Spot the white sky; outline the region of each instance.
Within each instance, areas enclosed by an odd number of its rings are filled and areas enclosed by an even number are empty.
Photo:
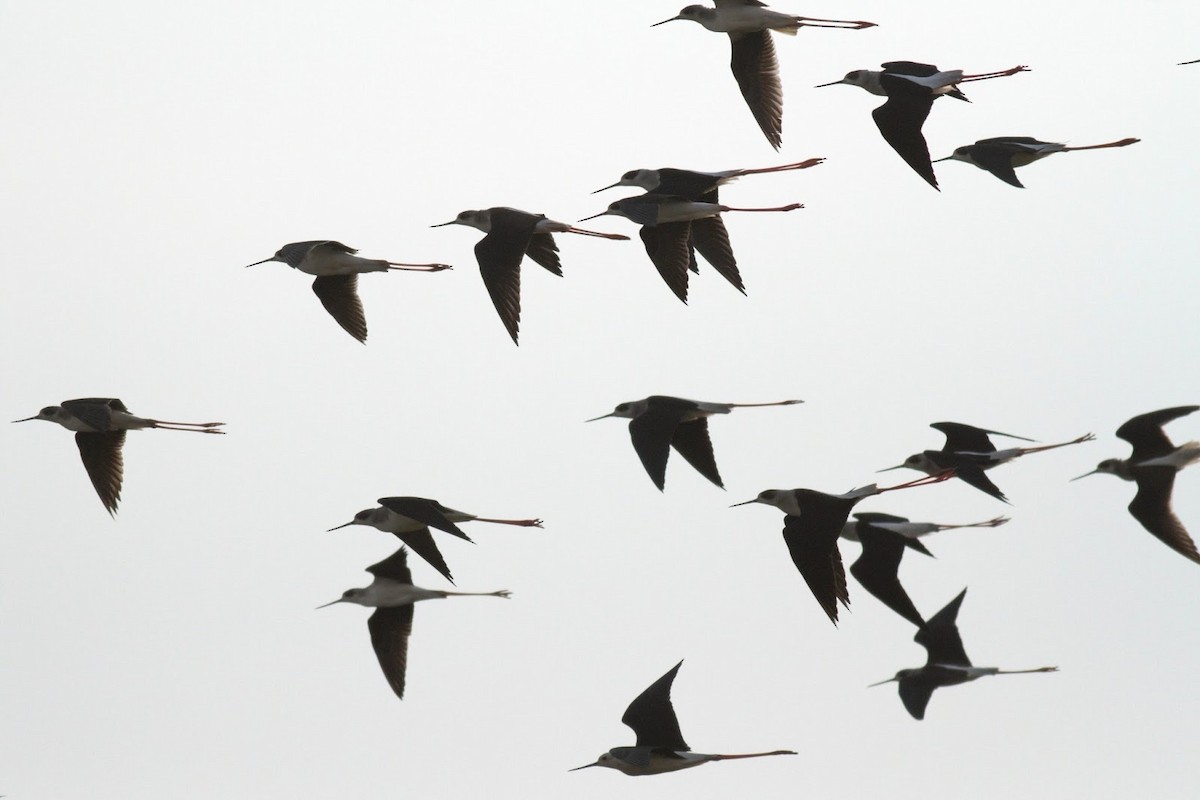
[[[438,798],[763,797],[1188,798],[1194,790],[1200,636],[1197,567],[1150,537],[1125,511],[1135,487],[1108,477],[1067,480],[1129,450],[1112,432],[1134,413],[1198,402],[1196,225],[1199,68],[1173,65],[1200,56],[1195,2],[971,5],[947,0],[777,5],[780,11],[878,21],[879,28],[777,37],[786,97],[783,152],[766,145],[728,73],[728,42],[688,22],[650,29],[681,1],[577,3],[218,2],[113,3],[0,3],[2,212],[8,269],[0,369],[7,420],[75,396],[117,396],[143,416],[229,423],[226,438],[131,432],[122,508],[115,522],[101,508],[67,431],[38,422],[3,429],[0,558],[0,792],[16,800],[389,797]],[[926,425],[946,418],[1056,442],[1094,430],[1100,441],[1030,457],[992,473],[1011,509],[957,482],[879,498],[860,507],[946,523],[1013,515],[999,530],[947,532],[926,541],[938,559],[906,558],[901,578],[927,617],[969,585],[959,623],[975,663],[1014,668],[1059,664],[1060,674],[993,678],[936,692],[923,723],[908,718],[893,687],[864,688],[924,659],[908,624],[851,583],[852,612],[831,627],[788,559],[776,510],[726,507],[770,487],[844,491],[942,439]],[[570,221],[598,212],[623,193],[587,194],[634,167],[758,167],[826,156],[818,169],[743,179],[721,195],[731,205],[807,204],[801,212],[726,217],[750,296],[742,297],[705,265],[683,307],[662,283],[637,243],[560,236],[565,278],[526,267],[521,348],[510,343],[477,276],[472,229],[431,227],[464,209],[506,204]],[[369,581],[362,569],[393,551],[392,537],[364,527],[323,533],[385,495],[422,495],[483,516],[545,518],[545,530],[469,525],[477,545],[438,539],[462,590],[513,589],[512,602],[467,598],[417,607],[405,701],[393,697],[370,650],[364,608],[311,609]],[[880,100],[852,87],[809,88],[894,58],[987,72],[1027,63],[1033,72],[965,87],[974,104],[940,100],[924,128],[935,158],[982,137],[1016,134],[1086,145],[1137,135],[1131,148],[1059,155],[1020,171],[1023,192],[963,163],[938,164],[943,192],[933,192],[881,140],[869,115]],[[802,407],[740,410],[711,424],[724,493],[673,456],[661,495],[639,465],[623,422],[581,422],[651,393],[742,403],[804,397]],[[673,695],[686,740],[699,752],[798,749],[800,756],[723,764],[634,782],[610,770],[567,771],[634,737],[618,720],[629,701],[682,657]],[[289,241],[335,237],[370,257],[454,263],[454,272],[363,276],[370,342],[359,346],[322,311],[306,277],[278,263],[242,270]],[[1200,470],[1179,476],[1174,506],[1200,534]],[[1199,414],[1169,426],[1176,441],[1200,438]],[[428,565],[412,561],[417,584],[446,586]],[[594,228],[636,234],[628,220],[604,218]]]

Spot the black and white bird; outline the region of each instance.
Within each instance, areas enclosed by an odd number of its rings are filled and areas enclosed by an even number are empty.
[[[922,720],[933,691],[939,688],[961,684],[981,677],[1002,674],[1017,674],[1058,671],[1056,666],[1021,670],[1004,670],[993,667],[977,667],[972,665],[965,652],[956,623],[956,617],[966,593],[965,587],[962,592],[921,627],[913,639],[927,650],[928,656],[926,664],[919,668],[902,669],[892,678],[870,685],[877,686],[892,682],[899,682],[899,695],[907,710],[915,719]]]
[[[718,414],[728,414],[733,408],[794,405],[804,401],[793,400],[765,403],[720,403],[690,400],[668,396],[651,396],[644,399],[619,404],[613,412],[591,419],[586,422],[613,417],[630,419],[629,430],[634,448],[647,472],[660,491],[664,489],[666,464],[672,447],[702,475],[719,487],[724,487],[716,465],[708,429],[708,417]]]
[[[608,215],[623,216],[641,226],[639,233],[647,253],[665,283],[682,302],[687,303],[689,270],[696,271],[694,251],[698,251],[719,273],[745,295],[745,290],[727,232],[719,214],[730,211],[755,212],[787,212],[804,207],[799,203],[767,208],[736,208],[713,202],[696,201],[673,195],[657,193],[647,193],[612,202],[606,210],[581,221]]]
[[[347,333],[360,342],[365,343],[367,336],[367,327],[362,304],[357,292],[358,274],[399,270],[434,272],[451,269],[450,265],[436,263],[428,264],[410,264],[358,257],[357,250],[334,240],[315,240],[284,245],[270,258],[248,265],[246,268],[278,260],[302,272],[316,276],[311,287],[327,311]]]
[[[619,181],[597,190],[593,194],[612,188],[624,186],[639,187],[655,197],[669,197],[692,202],[719,205],[719,188],[743,176],[806,169],[824,162],[825,158],[813,158],[802,162],[758,169],[740,169],[706,172],[674,168],[638,169],[625,172]],[[727,280],[745,295],[745,290],[722,218],[718,214],[693,220],[689,229],[688,248],[688,270],[699,273],[695,253],[696,249]],[[670,226],[686,223],[664,223],[667,227],[660,229],[643,227],[641,237],[653,262],[673,289],[677,282],[678,264],[670,259],[657,257],[660,252],[678,259],[678,245],[673,240]],[[682,298],[686,301],[686,273]],[[662,247],[659,242],[672,242],[671,246]]]
[[[946,441],[941,450],[926,450],[908,457],[902,464],[884,469],[879,472],[907,468],[921,471],[931,475],[951,468],[956,470],[956,476],[973,487],[1003,502],[1009,502],[1002,492],[983,472],[1027,454],[1093,441],[1096,437],[1090,433],[1065,442],[1034,447],[997,449],[988,437],[994,435],[1026,441],[1034,441],[1027,438],[955,422],[936,422],[929,426],[946,435]]]
[[[746,754],[709,754],[692,752],[682,736],[677,718],[670,699],[671,686],[681,665],[681,661],[633,700],[622,717],[622,722],[636,733],[636,745],[616,747],[603,754],[595,762],[569,770],[574,771],[596,766],[612,768],[630,776],[652,775],[676,771],[715,761],[782,755],[796,755],[796,751],[784,750]]]
[[[542,519],[508,519],[486,518],[449,508],[434,500],[425,497],[379,497],[380,507],[359,511],[350,522],[331,528],[329,532],[353,525],[366,525],[394,535],[431,565],[450,582],[455,582],[432,536],[430,527],[458,537],[469,542],[473,541],[454,523],[472,521],[480,521],[526,527],[542,527]]]
[[[848,541],[859,541],[858,531],[864,525],[893,531],[909,538],[920,538],[936,532],[953,529],[974,528],[995,528],[1012,520],[1006,516],[999,516],[981,522],[961,524],[946,524],[927,522],[913,522],[905,517],[875,512],[860,512],[852,515],[855,519],[847,521],[842,530],[840,537]]]
[[[922,129],[935,99],[944,94],[967,102],[966,96],[958,89],[958,84],[1012,75],[1029,70],[1025,65],[995,72],[965,75],[962,70],[939,70],[936,66],[908,61],[894,61],[881,64],[883,70],[855,70],[847,73],[841,80],[819,85],[815,88],[842,84],[859,86],[870,93],[886,97],[887,101],[872,112],[872,116],[883,138],[915,172],[937,190],[938,185]]]
[[[506,590],[487,592],[454,592],[421,588],[412,584],[411,573],[407,565],[407,550],[404,546],[387,558],[367,568],[374,578],[369,587],[346,590],[339,599],[318,607],[322,608],[339,603],[352,603],[376,609],[367,621],[373,648],[385,677],[398,698],[403,698],[405,689],[408,640],[411,634],[413,614],[413,604],[419,601],[457,596],[491,596],[507,598],[512,594]]]
[[[1200,406],[1193,405],[1162,409],[1133,417],[1119,427],[1115,434],[1132,445],[1133,451],[1129,459],[1105,459],[1093,470],[1072,480],[1095,474],[1110,474],[1137,484],[1137,493],[1128,507],[1129,512],[1144,528],[1171,548],[1193,561],[1200,563],[1200,554],[1193,540],[1170,506],[1176,473],[1191,464],[1200,461],[1200,442],[1191,441],[1175,446],[1162,429],[1169,422],[1197,411]]]
[[[615,240],[628,240],[629,236],[598,232],[577,228],[569,224],[549,219],[545,216],[506,207],[462,211],[454,220],[430,227],[439,227],[457,224],[475,228],[487,234],[475,246],[474,251],[485,287],[505,327],[516,345],[518,340],[521,309],[520,290],[520,267],[525,255],[554,275],[562,276],[561,264],[553,233],[570,233]]]
[[[1006,183],[1018,188],[1025,188],[1015,174],[1015,168],[1025,166],[1055,153],[1127,146],[1139,142],[1138,138],[1126,138],[1121,140],[1097,145],[1072,147],[1061,143],[1045,142],[1031,137],[1009,136],[979,140],[973,144],[959,147],[948,157],[937,159],[934,163],[950,160],[959,160],[989,172]]]
[[[850,567],[850,572],[866,590],[893,611],[919,627],[924,624],[924,619],[917,610],[899,580],[899,567],[906,549],[912,549],[932,558],[932,553],[915,537],[908,536],[883,526],[884,523],[894,523],[899,519],[887,514],[867,512],[855,513],[854,529],[856,537],[862,546],[862,554]],[[846,533],[843,525],[842,539]]]
[[[42,408],[37,415],[13,422],[40,420],[55,422],[74,432],[81,458],[90,479],[106,510],[115,517],[123,482],[123,448],[126,431],[150,428],[220,434],[225,431],[214,430],[224,422],[193,423],[165,421],[139,417],[131,414],[121,400],[113,398],[84,398],[64,401],[59,405]]]
[[[783,99],[778,62],[770,31],[794,36],[801,27],[827,27],[849,29],[861,29],[876,26],[872,22],[820,19],[771,11],[760,0],[714,0],[715,7],[688,5],[676,16],[653,25],[655,26],[678,20],[691,20],[714,32],[728,34],[732,51],[731,70],[757,123],[771,145],[778,151],[782,142]]]
[[[952,470],[942,474],[923,478],[899,485],[881,488],[873,484],[839,495],[833,495],[809,489],[765,490],[753,499],[733,506],[760,503],[773,506],[785,512],[783,536],[794,564],[822,608],[833,623],[837,625],[838,601],[848,608],[849,598],[842,558],[836,542],[853,507],[864,498],[890,491],[941,482],[952,476]],[[885,595],[894,595],[894,587],[882,589]],[[882,587],[885,581],[873,581],[875,586]],[[868,572],[875,571],[868,565]]]

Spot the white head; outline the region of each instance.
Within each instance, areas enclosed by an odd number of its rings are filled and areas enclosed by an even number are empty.
[[[374,527],[385,522],[388,518],[390,512],[384,506],[371,509],[366,509],[357,513],[351,521],[327,530],[329,532],[353,525],[366,525]]]
[[[73,418],[73,416],[60,406],[51,406],[42,408],[35,416],[12,421],[15,423],[36,420],[42,420],[56,422],[62,424],[63,420]]]
[[[625,172],[619,181],[592,192],[594,194],[612,188],[624,186],[632,186],[641,188],[650,192],[660,184],[660,176],[658,170],[644,169],[638,169]]]
[[[715,9],[701,5],[690,5],[682,9],[677,16],[662,21],[654,24],[650,27],[654,27],[671,21],[682,20],[689,20],[699,22],[704,19],[709,18],[713,18],[716,14]]]
[[[617,405],[613,412],[605,415],[587,420],[589,422],[612,417],[632,419],[642,414],[646,409],[648,404],[646,399],[641,400],[626,402]]]
[[[448,222],[433,225],[430,227],[441,227],[455,224],[464,225],[475,228],[484,232],[490,232],[491,226],[490,212],[486,209],[468,210],[460,212],[455,219]]]
[[[855,70],[848,73],[840,80],[818,85],[813,88],[821,88],[841,84],[858,86],[873,94],[886,96],[880,80],[882,72],[871,70]]]
[[[318,610],[338,603],[352,603],[367,606],[375,605],[369,601],[367,589],[357,588],[347,590],[343,593],[342,597],[336,600],[317,607]]]

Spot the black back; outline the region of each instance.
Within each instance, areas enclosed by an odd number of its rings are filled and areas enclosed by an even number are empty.
[[[866,590],[895,612],[920,628],[925,623],[898,579],[898,570],[906,548],[910,547],[927,555],[932,555],[919,541],[887,529],[874,526],[860,517],[857,532],[862,545],[862,555],[850,566],[850,571]]]
[[[885,141],[899,154],[906,163],[934,188],[938,188],[927,145],[921,129],[930,111],[935,96],[929,89],[906,79],[884,73],[881,77],[881,83],[888,96],[887,101],[872,112],[872,116]]]
[[[927,665],[940,664],[963,666],[972,666],[965,652],[956,624],[956,617],[966,593],[965,589],[931,618],[915,634],[914,641],[923,646],[928,652]]]

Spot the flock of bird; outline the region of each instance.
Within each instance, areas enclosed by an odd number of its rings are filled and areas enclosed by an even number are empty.
[[[993,528],[1009,521],[1004,515],[966,525],[919,522],[880,512],[852,512],[859,501],[888,492],[938,484],[955,477],[1002,503],[1008,500],[987,472],[1023,456],[1093,441],[1092,433],[1054,444],[997,449],[990,437],[1032,440],[958,422],[935,422],[930,426],[946,437],[940,448],[924,450],[887,469],[914,469],[926,476],[892,486],[866,485],[838,495],[807,488],[765,491],[737,506],[762,503],[783,511],[783,538],[793,563],[827,617],[837,625],[839,604],[849,606],[849,594],[838,539],[861,543],[862,553],[849,570],[864,589],[916,628],[914,640],[928,652],[925,666],[897,671],[900,698],[912,717],[923,720],[933,690],[996,674],[1055,671],[1055,667],[1013,670],[974,666],[965,653],[956,620],[966,589],[928,619],[920,613],[900,582],[899,569],[907,549],[930,555],[921,537],[952,528]],[[770,208],[731,207],[719,203],[719,187],[746,175],[808,169],[824,161],[813,159],[767,168],[701,172],[677,168],[634,169],[601,190],[636,186],[646,193],[613,202],[598,215],[620,215],[637,224],[646,253],[674,296],[687,303],[689,275],[698,271],[697,253],[742,294],[746,291],[721,215],[726,212],[787,212],[803,207],[796,203]],[[509,591],[460,592],[414,586],[407,556],[410,549],[453,585],[453,577],[431,531],[471,541],[458,524],[473,521],[541,528],[540,519],[497,519],[461,512],[424,497],[384,497],[336,529],[365,524],[400,539],[399,550],[367,569],[374,581],[331,602],[373,607],[367,628],[383,674],[397,697],[404,697],[408,645],[415,602],[456,596],[509,597]],[[884,139],[923,180],[938,189],[932,163],[962,160],[1020,188],[1015,169],[1057,152],[1127,146],[1134,138],[1078,148],[1019,136],[989,138],[958,148],[948,157],[932,161],[921,129],[936,99],[944,95],[966,102],[960,84],[1028,72],[1027,66],[973,75],[909,61],[892,61],[875,70],[856,70],[824,86],[850,84],[887,99],[871,114]],[[733,75],[756,121],[773,148],[782,145],[782,93],[772,33],[795,34],[801,26],[865,30],[872,22],[818,19],[774,12],[755,0],[716,0],[715,7],[692,5],[658,24],[687,19],[731,38]],[[1127,420],[1115,433],[1133,447],[1129,459],[1104,459],[1090,474],[1107,473],[1137,484],[1129,512],[1147,531],[1187,558],[1200,564],[1200,553],[1170,504],[1176,472],[1200,459],[1200,443],[1172,444],[1162,426],[1199,409],[1191,404],[1144,413]],[[626,241],[626,235],[593,231],[510,207],[463,211],[445,225],[466,225],[485,233],[474,249],[484,283],[508,335],[517,343],[521,313],[520,270],[525,257],[554,274],[563,275],[555,232]],[[713,485],[724,488],[708,431],[708,418],[741,408],[796,405],[802,400],[752,403],[707,402],[657,395],[621,404],[600,418],[627,418],[634,451],[655,486],[663,491],[672,448]],[[173,422],[136,416],[117,398],[82,398],[47,407],[28,419],[54,422],[73,432],[84,467],[105,509],[114,517],[121,498],[125,431],[152,428],[223,435],[222,422]],[[693,753],[682,737],[669,695],[681,661],[632,701],[621,720],[636,732],[636,745],[612,748],[593,763],[636,776],[675,771],[713,761],[793,754],[791,750],[733,755]],[[452,268],[446,263],[412,264],[360,257],[354,249],[331,239],[286,244],[271,257],[247,266],[277,261],[314,277],[313,291],[334,320],[357,341],[366,343],[367,326],[357,287],[358,274],[399,270],[437,272]]]

